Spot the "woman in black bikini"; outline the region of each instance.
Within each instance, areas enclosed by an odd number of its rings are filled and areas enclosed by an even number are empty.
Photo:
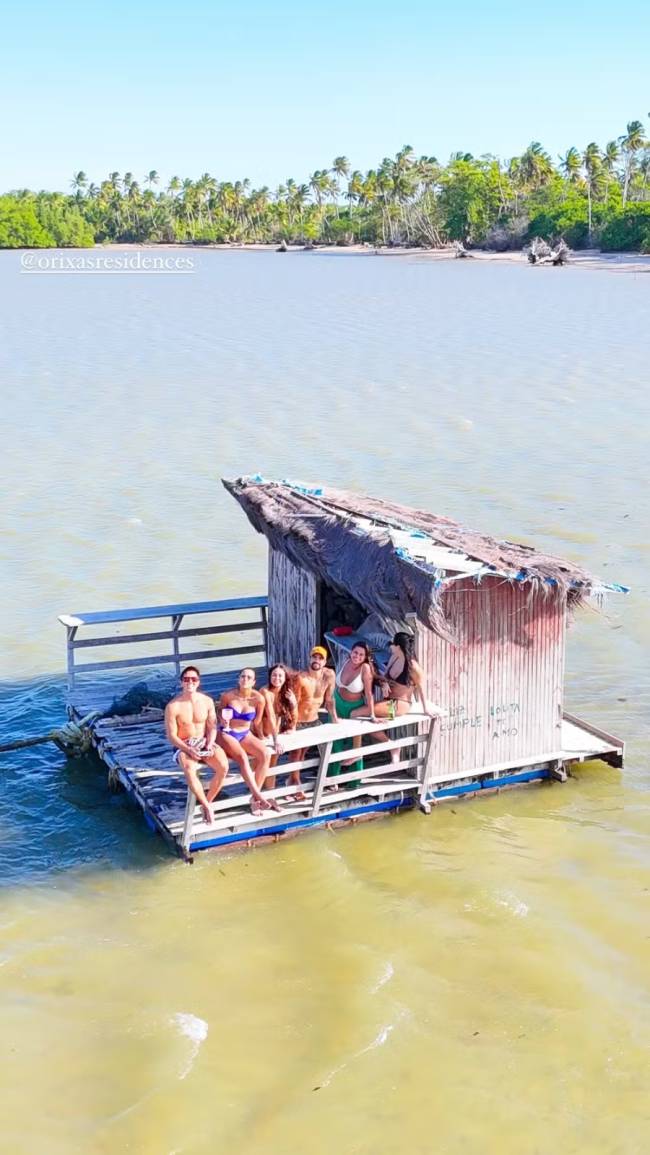
[[[255,689],[255,671],[245,667],[240,673],[238,687],[221,694],[218,710],[219,718],[217,741],[228,757],[240,766],[252,764],[252,769],[258,788],[263,788],[269,769],[271,753],[263,741],[251,731],[260,726],[265,704],[264,696]],[[275,799],[268,799],[262,804],[253,799],[251,806],[252,814],[259,814],[270,808],[274,810],[280,809]]]
[[[390,646],[390,655],[385,674],[380,680],[384,699],[374,704],[374,713],[377,718],[393,719],[410,712],[415,694],[419,697],[423,713],[428,713],[422,671],[414,656],[414,638],[406,632],[397,632]],[[377,732],[368,736],[374,741],[385,742],[390,740],[386,732]],[[391,761],[396,764],[400,759],[400,750],[391,750]],[[363,716],[368,712],[365,707],[352,712],[352,717]]]

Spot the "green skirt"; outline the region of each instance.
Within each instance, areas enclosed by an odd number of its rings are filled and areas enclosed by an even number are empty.
[[[364,699],[350,702],[343,699],[336,688],[334,698],[338,719],[349,719],[354,711],[364,704]],[[362,772],[363,766],[363,759],[359,758],[349,765],[343,766],[341,762],[335,763],[328,768],[327,777],[335,777],[342,773]],[[338,739],[333,743],[332,752],[337,753],[354,748],[352,738]],[[346,788],[353,788],[359,784],[351,782],[344,784]]]

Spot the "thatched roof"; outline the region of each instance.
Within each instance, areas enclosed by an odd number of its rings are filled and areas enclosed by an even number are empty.
[[[444,636],[449,636],[441,595],[449,584],[462,578],[479,582],[487,576],[498,576],[507,581],[540,584],[551,595],[563,597],[570,607],[592,593],[626,587],[606,586],[575,564],[538,551],[528,546],[500,540],[466,529],[455,521],[399,504],[327,487],[311,487],[298,483],[268,480],[255,476],[223,481],[224,486],[239,501],[254,528],[296,565],[325,580],[329,584],[348,593],[368,609],[386,618],[403,619],[409,612]]]

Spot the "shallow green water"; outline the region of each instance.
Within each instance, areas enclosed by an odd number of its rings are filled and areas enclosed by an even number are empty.
[[[11,1153],[128,1152],[198,1155],[231,1147],[241,1152],[466,1153],[630,1155],[648,1150],[650,885],[648,525],[649,278],[588,270],[541,270],[396,258],[231,253],[198,253],[196,274],[186,277],[21,277],[15,253],[0,255],[0,378],[4,384],[0,738],[45,729],[63,716],[63,638],[57,612],[261,592],[265,581],[265,548],[217,482],[220,475],[259,471],[356,487],[431,508],[500,535],[532,539],[634,589],[629,599],[611,599],[604,616],[584,614],[570,633],[568,705],[629,741],[625,774],[599,764],[580,768],[567,785],[537,787],[345,830],[308,836],[245,856],[203,857],[190,869],[170,859],[123,798],[108,796],[102,775],[85,762],[64,764],[55,750],[37,749],[3,761],[0,801],[0,984],[5,1062],[0,1100],[0,1128]]]

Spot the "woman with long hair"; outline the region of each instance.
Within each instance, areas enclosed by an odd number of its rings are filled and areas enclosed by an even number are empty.
[[[337,720],[363,716],[375,721],[375,705],[373,697],[373,681],[375,674],[374,666],[370,649],[364,641],[358,641],[352,646],[349,656],[337,673],[334,700]],[[328,777],[336,777],[342,772],[361,771],[363,767],[362,758],[350,761],[334,763],[328,770]],[[332,752],[361,747],[361,734],[351,739],[341,739],[334,742]],[[348,783],[349,788],[353,788],[356,784]]]
[[[298,717],[298,702],[293,687],[294,675],[281,663],[277,663],[269,669],[269,684],[260,691],[266,704],[261,719],[259,737],[273,737],[275,744],[279,735],[296,730]],[[289,785],[301,785],[299,772],[293,771],[287,780]],[[275,788],[275,775],[270,775],[266,783],[268,789]],[[297,800],[303,802],[307,796],[300,790],[292,796]],[[270,767],[276,767],[279,755],[275,753],[271,758]]]
[[[420,699],[423,714],[429,712],[426,700],[422,670],[415,658],[415,645],[413,636],[405,631],[396,632],[390,645],[390,656],[386,668],[385,675],[377,679],[382,687],[383,699],[374,705],[375,716],[380,719],[385,718],[392,719],[410,712],[416,695]],[[372,740],[378,742],[389,741],[388,733],[382,731],[368,735]],[[390,751],[392,763],[397,763],[400,759],[399,749]],[[358,709],[350,715],[357,718],[365,713],[364,709]]]
[[[266,745],[253,731],[259,728],[265,705],[265,700],[261,693],[255,689],[255,671],[251,668],[245,668],[240,671],[237,687],[222,694],[218,706],[219,721],[217,741],[230,759],[236,762],[246,777],[245,770],[252,771],[259,791],[263,788],[269,771],[270,753]],[[276,810],[281,809],[274,799],[253,799],[251,806],[252,813],[259,815],[270,808]]]

